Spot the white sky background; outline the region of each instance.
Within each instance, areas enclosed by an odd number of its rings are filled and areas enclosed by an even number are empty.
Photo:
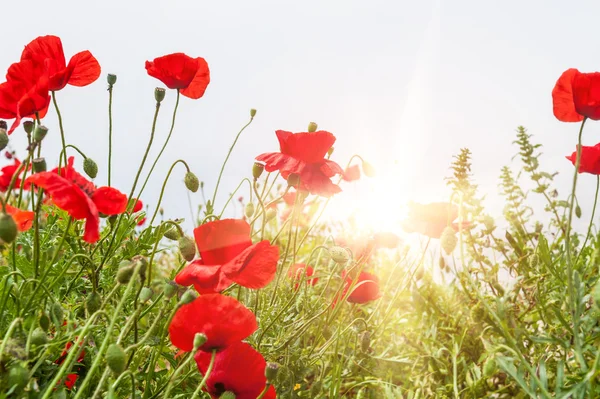
[[[467,146],[473,151],[474,173],[491,209],[499,216],[503,207],[496,197],[500,168],[509,162],[516,149],[512,144],[517,125],[525,125],[543,147],[542,168],[559,171],[559,184],[566,197],[573,168],[563,157],[575,149],[578,125],[558,122],[552,115],[551,91],[556,80],[569,66],[585,71],[600,70],[597,30],[600,4],[594,1],[465,1],[461,0],[383,1],[284,1],[280,0],[226,1],[27,1],[2,0],[2,37],[0,41],[0,72],[19,59],[23,46],[38,35],[53,34],[61,36],[67,57],[88,48],[102,64],[102,77],[88,88],[67,87],[57,95],[64,119],[67,141],[76,145],[99,163],[100,171],[96,184],[105,185],[108,138],[106,72],[119,75],[114,91],[114,184],[127,194],[149,138],[154,105],[153,88],[163,84],[145,74],[144,61],[176,51],[206,58],[211,70],[211,82],[202,100],[181,99],[174,135],[142,200],[152,206],[157,199],[164,176],[173,161],[183,157],[206,185],[207,194],[212,194],[219,168],[238,129],[248,121],[250,107],[259,110],[255,121],[243,134],[226,170],[219,197],[220,205],[243,177],[249,177],[254,157],[263,152],[279,150],[274,130],[304,131],[310,120],[337,136],[333,159],[344,166],[351,155],[357,152],[373,163],[388,180],[384,194],[381,183],[365,182],[344,186],[345,192],[335,199],[336,211],[365,206],[380,217],[385,209],[388,223],[398,221],[397,207],[409,200],[426,201],[448,200],[444,181],[452,155]],[[184,170],[178,165],[163,204],[167,217],[189,217],[187,194],[182,181]],[[169,127],[176,93],[169,91],[162,108],[151,158],[158,153]],[[51,130],[42,149],[51,166],[57,161],[60,141],[55,112],[51,111],[45,121]],[[584,211],[591,206],[595,177],[582,175],[580,195]],[[599,139],[599,123],[588,123],[583,142],[594,145]],[[11,135],[11,144],[23,158],[25,138],[21,129]],[[199,203],[199,193],[192,200]]]

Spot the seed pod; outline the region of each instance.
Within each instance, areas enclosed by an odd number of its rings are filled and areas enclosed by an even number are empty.
[[[180,300],[180,304],[183,305],[188,304],[194,301],[198,296],[198,295],[195,291],[191,290],[187,290],[182,296]]]
[[[193,260],[196,254],[196,248],[194,240],[191,237],[183,236],[178,240],[179,248],[181,254],[184,259],[189,262]]]
[[[268,383],[271,383],[276,380],[278,373],[279,369],[279,365],[277,363],[269,362],[267,365],[265,369],[265,375]]]
[[[439,261],[439,266],[441,271],[445,270],[447,266],[444,258],[442,257],[444,256],[440,256]]]
[[[257,112],[257,110],[253,108],[250,111],[250,115],[253,119],[254,118]]]
[[[252,173],[255,180],[259,178],[262,174],[264,170],[264,164],[263,164],[259,162],[255,162],[253,165],[252,169]]]
[[[50,317],[53,322],[58,329],[62,324],[64,320],[64,311],[60,304],[58,303],[53,303],[50,309]]]
[[[336,246],[329,249],[330,254],[333,261],[339,264],[343,264],[347,263],[350,258],[348,251],[346,249],[339,246]]]
[[[128,264],[127,266],[120,267],[116,275],[116,279],[119,284],[124,284],[122,285],[129,283],[133,274],[134,270],[133,266]]]
[[[139,266],[138,274],[139,274],[141,280],[145,280],[146,276],[146,271],[148,267],[148,262],[145,257],[140,255],[137,255],[132,258],[132,263],[134,263],[134,269]]]
[[[18,233],[17,226],[12,216],[6,213],[2,212],[0,215],[0,239],[4,242],[8,244],[12,243],[15,239]]]
[[[88,315],[88,316],[93,314],[100,309],[100,308],[102,304],[102,299],[98,292],[94,291],[92,291],[88,296],[86,299],[86,303],[85,304]]]
[[[289,187],[294,187],[299,185],[300,181],[300,177],[298,174],[294,173],[293,173],[289,175],[287,179],[287,183]]]
[[[139,298],[142,303],[145,303],[152,298],[153,294],[153,290],[148,287],[143,287],[141,291],[140,292]]]
[[[154,93],[155,99],[157,103],[161,103],[164,100],[166,93],[165,89],[157,87],[156,89],[155,87]]]
[[[363,160],[362,165],[362,169],[364,174],[368,177],[373,177],[376,175],[376,171],[374,167],[368,162]]]
[[[196,333],[194,337],[193,346],[195,351],[199,350],[200,347],[206,343],[207,339],[208,339],[206,335],[202,333]]]
[[[188,171],[185,176],[184,178],[184,182],[187,188],[192,192],[197,192],[199,188],[200,183],[198,178],[195,174],[190,171]]]
[[[334,147],[330,147],[328,151],[327,150],[327,155],[330,157],[333,153],[334,151]]]
[[[310,122],[308,126],[308,132],[317,132],[315,131],[319,128],[318,127],[317,123],[313,122]]]
[[[116,344],[111,344],[108,348],[106,354],[106,360],[109,367],[114,374],[118,376],[125,370],[126,366],[126,357],[125,353],[123,349],[120,345]]]
[[[38,143],[42,141],[46,136],[48,132],[48,128],[46,126],[40,125],[35,129],[35,130],[33,134],[33,140]]]
[[[114,74],[110,74],[110,72],[107,76],[107,82],[110,86],[114,86],[112,85],[116,84],[117,78],[118,77]]]
[[[32,164],[32,168],[34,173],[46,172],[47,168],[47,164],[45,158],[41,157],[39,158],[33,159]]]
[[[5,149],[7,146],[9,142],[9,139],[6,129],[0,129],[0,151]]]
[[[83,166],[84,171],[90,178],[94,179],[97,175],[98,171],[98,167],[96,163],[90,158],[85,157],[87,158],[84,159]]]
[[[48,340],[46,333],[43,329],[38,327],[32,333],[31,339],[30,343],[34,346],[41,346],[47,344]]]
[[[165,283],[163,289],[164,297],[168,299],[172,298],[176,293],[177,291],[177,284],[172,281],[167,281],[169,282]]]
[[[443,250],[449,255],[453,252],[456,247],[458,240],[455,230],[451,226],[447,226],[443,231],[440,238],[440,244]]]

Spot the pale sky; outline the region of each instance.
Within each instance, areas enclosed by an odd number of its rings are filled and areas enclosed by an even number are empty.
[[[516,127],[524,124],[543,146],[542,168],[560,172],[559,181],[566,196],[573,168],[563,157],[575,149],[578,125],[558,122],[552,114],[551,91],[557,78],[566,68],[575,67],[583,71],[600,71],[597,40],[600,3],[593,1],[465,1],[461,0],[335,1],[188,1],[16,1],[2,0],[1,72],[18,59],[24,45],[39,35],[52,34],[60,36],[67,56],[88,48],[100,62],[103,76],[88,88],[67,87],[57,95],[64,118],[67,141],[78,146],[99,164],[98,186],[106,183],[107,125],[106,72],[119,75],[114,91],[114,185],[127,193],[149,137],[154,102],[153,89],[163,84],[145,74],[144,61],[173,52],[205,57],[211,70],[211,82],[202,100],[181,99],[174,135],[142,200],[153,206],[170,164],[180,157],[187,161],[211,194],[221,164],[236,133],[247,122],[250,107],[259,110],[255,121],[243,134],[228,166],[220,191],[220,205],[242,177],[249,177],[254,156],[279,149],[274,130],[304,131],[311,120],[337,136],[333,158],[343,166],[355,152],[372,162],[387,180],[347,185],[339,197],[337,210],[363,206],[381,214],[385,208],[395,221],[395,207],[412,199],[419,201],[448,200],[444,180],[452,156],[465,146],[473,151],[474,174],[496,215],[503,209],[496,197],[501,166],[509,164],[516,149],[512,144]],[[182,169],[176,171],[163,206],[168,217],[190,217]],[[51,129],[43,147],[49,166],[56,163],[60,142],[55,113],[51,110],[45,122]],[[157,154],[168,131],[176,93],[169,91],[163,104],[153,154]],[[596,178],[583,175],[580,203],[590,205]],[[593,144],[600,140],[600,124],[588,123],[583,142]],[[20,129],[11,136],[11,144],[23,158],[24,134]]]

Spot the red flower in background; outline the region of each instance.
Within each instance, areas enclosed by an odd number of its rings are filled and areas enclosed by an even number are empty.
[[[18,231],[22,232],[28,230],[32,227],[35,214],[33,211],[25,211],[7,204],[6,205],[6,213],[12,216],[17,226]]]
[[[581,146],[581,155],[579,169],[579,173],[588,173],[596,175],[600,175],[600,144],[593,146]],[[577,158],[577,150],[570,155],[565,157],[575,166]]]
[[[10,66],[7,75],[7,82],[0,84],[0,118],[9,119],[15,119],[8,132],[9,135],[18,127],[22,119],[28,117],[34,118],[36,113],[42,118],[45,116],[49,104],[50,98],[48,93],[49,89],[49,83],[48,76],[37,68],[34,62],[30,60],[24,60]]]
[[[15,158],[13,164],[7,165],[0,169],[0,192],[5,192],[8,190],[11,181],[21,164],[19,160]],[[14,184],[13,188],[19,188],[21,184],[21,178],[17,177]],[[21,171],[19,175],[23,172]]]
[[[443,231],[449,225],[458,231],[458,224],[453,222],[458,218],[458,207],[452,204],[444,202],[437,203],[424,204],[410,203],[409,218],[402,223],[403,229],[408,233],[416,232],[427,236],[431,238],[440,238]],[[463,222],[463,226],[467,226],[468,222]]]
[[[192,99],[198,99],[203,96],[207,87],[210,82],[210,73],[208,65],[204,58],[192,58],[183,53],[175,53],[156,58],[152,61],[146,61],[145,66],[148,74],[153,77],[158,79],[171,89],[178,89],[182,95]]]
[[[554,114],[557,119],[564,122],[577,122],[581,121],[586,117],[595,120],[600,120],[600,73],[596,72],[592,73],[581,73],[576,69],[572,68],[565,71],[558,80],[552,92]]]
[[[56,36],[49,35],[47,36],[40,36],[29,43],[22,52],[21,60],[29,60],[33,62],[40,75],[46,72],[49,80],[48,90],[53,91],[57,91],[62,89],[68,84],[80,87],[88,85],[94,82],[100,76],[101,70],[99,63],[93,55],[86,50],[73,55],[67,65],[63,49],[61,39]],[[9,80],[13,79],[9,72],[7,79]]]
[[[265,171],[270,172],[279,170],[283,178],[288,179],[292,174],[299,178],[299,188],[297,182],[289,179],[288,183],[301,190],[309,191],[310,193],[328,197],[342,190],[337,185],[331,182],[331,178],[337,174],[343,174],[341,167],[336,163],[324,158],[336,140],[332,133],[324,131],[295,133],[280,130],[276,132],[280,145],[280,152],[274,153],[265,153],[258,156],[257,160],[265,163]]]
[[[349,182],[359,180],[361,176],[360,167],[359,169],[358,163],[354,165],[350,166],[345,169],[342,176],[344,180]]]
[[[264,389],[266,385],[265,371],[266,367],[266,362],[262,355],[245,342],[237,342],[216,355],[213,368],[207,380],[205,389],[213,399],[220,398],[224,392],[229,391],[235,394],[235,399],[256,399]],[[195,358],[199,370],[203,375],[207,372],[211,359],[211,354],[203,351],[197,351]],[[276,399],[276,390],[272,385],[263,397],[263,399]]]
[[[353,303],[364,304],[380,298],[381,294],[379,290],[379,278],[373,274],[365,272],[361,272],[357,281],[347,299],[348,302]],[[351,286],[354,279],[345,273],[343,275],[346,281],[346,287],[345,287],[342,295],[345,296],[350,289]]]
[[[26,184],[33,184],[45,190],[51,197],[56,206],[66,211],[72,217],[77,220],[86,219],[85,230],[83,238],[86,242],[93,243],[99,239],[99,212],[106,215],[116,215],[125,212],[127,205],[127,196],[116,189],[111,187],[102,187],[96,188],[94,184],[73,169],[74,158],[69,156],[68,165],[60,170],[56,169],[50,172],[41,172],[33,175],[26,179]]]
[[[302,280],[306,281],[306,283],[313,286],[317,283],[319,279],[315,277],[316,278],[309,278],[314,275],[314,269],[312,266],[308,266],[304,264],[295,264],[290,267],[288,274],[288,278],[292,279],[294,282],[298,281],[295,285],[295,289],[298,289],[299,285]]]
[[[71,373],[67,375],[64,381],[65,386],[69,389],[73,388],[78,378],[78,373]],[[58,359],[54,362],[59,365],[63,363],[66,358],[68,354],[69,349],[73,346],[73,342],[67,342],[65,348]],[[85,355],[85,351],[83,349],[77,359],[77,363],[81,363],[84,359]]]
[[[263,288],[272,281],[275,275],[279,254],[279,249],[266,240],[253,244],[251,240],[251,227],[246,221],[235,219],[224,219],[203,224],[194,230],[194,236],[201,258],[192,262],[187,266],[176,276],[175,280],[178,284],[186,286],[193,284],[196,290],[200,293],[221,292],[233,283],[252,289]]]
[[[141,200],[137,199],[132,211],[133,213],[140,212],[143,208],[143,203]],[[141,219],[137,224],[139,226],[143,225],[146,222],[147,218],[145,217]]]
[[[196,333],[204,333],[208,340],[199,348],[203,351],[222,350],[231,345],[246,338],[254,332],[258,327],[256,319],[252,312],[234,298],[218,294],[206,294],[200,296],[190,303],[182,306],[175,314],[169,326],[169,333],[172,344],[183,351],[193,351],[193,343]]]

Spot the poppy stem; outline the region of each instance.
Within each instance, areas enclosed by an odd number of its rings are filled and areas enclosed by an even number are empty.
[[[598,200],[598,195],[600,191],[600,175],[597,175],[596,192],[595,190],[594,202],[590,219],[590,221],[587,232],[585,241],[584,242],[581,248],[586,248],[587,243],[589,240],[591,232],[593,226],[593,222],[597,206]],[[575,264],[577,264],[582,253],[582,251],[580,251],[575,261]]]
[[[51,93],[53,104],[55,108],[57,115],[59,123],[59,127],[61,135],[62,146],[64,154],[64,165],[67,165],[66,143],[63,125],[62,116],[57,103],[55,91],[52,91]]]
[[[180,97],[180,93],[177,89],[177,94],[176,101],[172,117],[172,121],[169,133],[162,147],[151,168],[137,197],[140,198],[152,174],[152,173],[164,151],[169,141],[174,130],[176,115],[179,103]],[[188,170],[189,172],[189,167]]]
[[[257,398],[258,399],[262,399],[266,394],[271,386],[270,382],[269,384],[268,382],[263,390]]]
[[[237,192],[245,182],[249,182],[248,183],[250,187],[250,202],[252,202],[252,184],[248,178],[244,178],[239,184],[237,187],[229,197],[222,210],[220,214],[219,215],[219,219],[222,217],[227,207]]]
[[[206,372],[202,380],[195,391],[191,399],[197,399],[202,389],[206,383],[211,373],[215,362],[216,354],[216,349],[215,351],[213,348],[210,362]]]
[[[221,179],[226,165],[231,154],[241,134],[252,122],[254,118],[252,116],[247,124],[243,126],[236,136],[233,143],[230,148],[224,162],[223,162],[212,198],[211,204],[214,208],[214,205],[216,198]]]
[[[109,126],[109,134],[108,157],[108,180],[107,184],[110,188],[111,184],[111,176],[112,154],[112,132],[113,128],[112,113],[113,86],[114,85],[109,84],[108,88],[109,96],[108,110]]]
[[[158,202],[157,202],[155,211],[150,221],[149,225],[151,226],[153,223],[160,209],[160,206],[165,192],[166,186],[167,183],[174,168],[178,163],[183,163],[186,168],[187,172],[190,172],[190,169],[188,165],[184,160],[180,159],[179,159],[172,164],[163,183],[161,190],[161,191]]]

